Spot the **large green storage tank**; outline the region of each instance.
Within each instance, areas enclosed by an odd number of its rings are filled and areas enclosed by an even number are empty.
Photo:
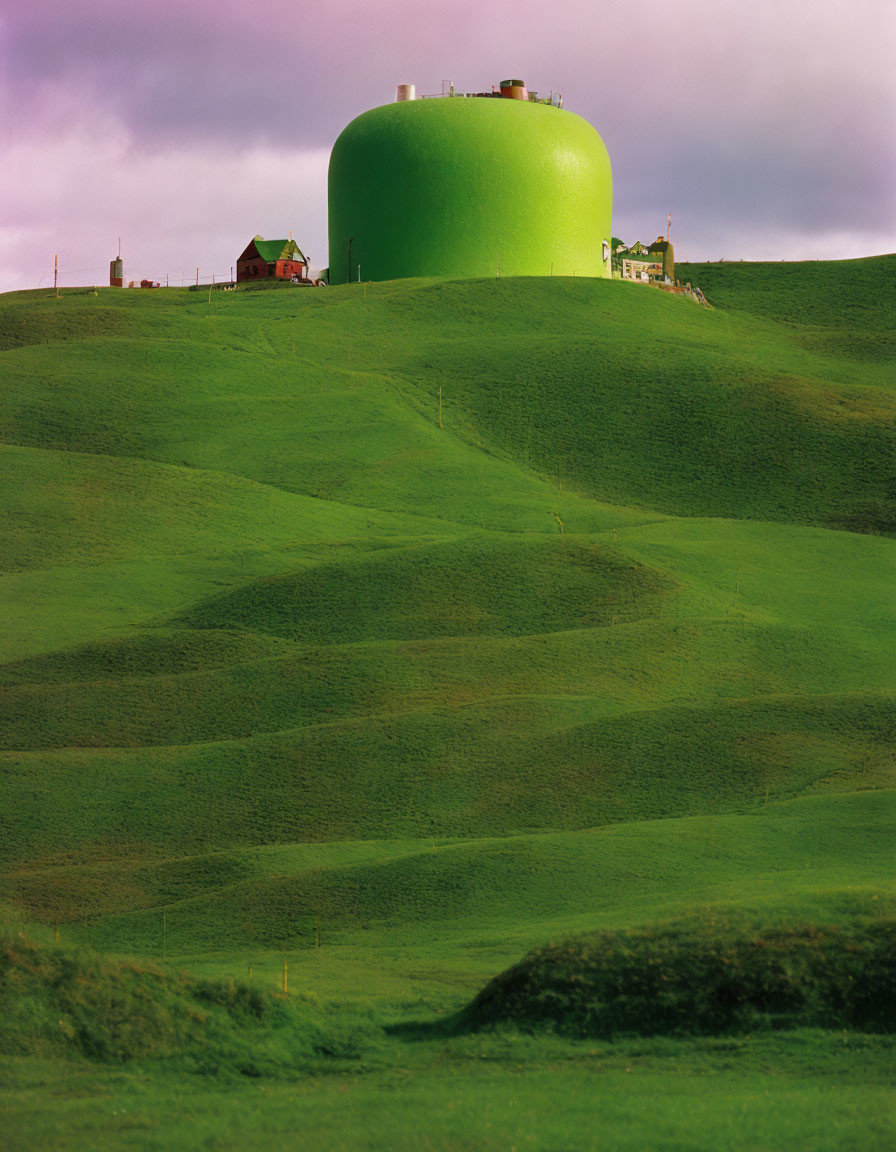
[[[556,106],[517,99],[454,97],[401,101],[370,110],[349,123],[334,144],[329,167],[329,283],[425,276],[467,277],[537,275],[610,276],[612,181],[608,153],[596,130],[583,119]]]

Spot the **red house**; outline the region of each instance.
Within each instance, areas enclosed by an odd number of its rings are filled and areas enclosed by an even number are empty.
[[[260,236],[256,236],[246,248],[237,261],[237,282],[241,282],[262,279],[298,280],[309,283],[309,262],[292,239],[266,241]]]

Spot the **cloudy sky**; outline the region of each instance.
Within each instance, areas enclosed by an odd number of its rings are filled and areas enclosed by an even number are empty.
[[[326,264],[326,169],[331,142],[355,115],[393,99],[396,83],[415,82],[420,93],[437,92],[450,79],[462,90],[479,90],[513,74],[540,91],[562,90],[566,108],[590,120],[606,142],[614,168],[614,233],[629,241],[656,237],[671,211],[678,259],[809,259],[873,255],[896,250],[896,68],[896,0],[514,0],[138,0],[8,0],[0,10],[0,291],[52,284],[54,254],[59,254],[61,284],[104,283],[120,235],[127,279],[147,277],[172,283],[225,276],[254,233],[276,238],[291,232],[316,267]]]

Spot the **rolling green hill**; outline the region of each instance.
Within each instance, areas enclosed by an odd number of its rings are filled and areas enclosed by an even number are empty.
[[[0,894],[10,932],[23,923],[30,939],[0,973],[0,990],[27,989],[41,1021],[61,1010],[76,1031],[113,988],[140,981],[96,953],[163,958],[207,982],[251,977],[264,997],[277,991],[284,959],[315,1006],[291,1050],[306,1071],[331,1047],[347,1076],[363,1061],[388,1079],[397,1060],[415,1065],[427,1101],[455,1090],[438,1069],[447,1050],[465,1067],[480,1040],[427,1038],[414,1058],[399,1029],[458,1010],[523,952],[576,933],[637,931],[713,911],[761,925],[840,926],[840,940],[893,913],[892,833],[894,697],[894,387],[888,360],[896,303],[896,256],[836,263],[680,266],[713,308],[636,285],[580,279],[398,282],[315,291],[276,285],[208,295],[181,290],[17,293],[0,298],[0,459],[5,497],[1,583],[8,617],[0,651],[1,794]],[[164,1068],[182,1032],[195,1047],[196,986],[158,980],[150,1012]],[[535,1062],[551,1083],[573,1040],[485,1042],[489,1060]],[[208,992],[213,1059],[230,1068],[242,1018],[224,992]],[[18,1016],[11,1052],[57,1063],[85,1052]],[[73,947],[89,957],[85,1004],[38,989]],[[829,1096],[831,1149],[870,1141],[843,1091]],[[348,1128],[325,1147],[414,1147],[411,1103],[407,1132],[359,1146]],[[707,1116],[707,1147],[737,1147],[721,1113]],[[254,1038],[255,1063],[273,1075],[282,1041]],[[18,1078],[17,1108],[41,1096],[43,1071]],[[153,1044],[102,1035],[146,1063]],[[467,1133],[436,1147],[505,1147]],[[499,1109],[494,1139],[516,1131]],[[653,1064],[637,1091],[656,1092]]]

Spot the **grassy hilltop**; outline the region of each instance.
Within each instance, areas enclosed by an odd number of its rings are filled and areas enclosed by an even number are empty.
[[[620,995],[654,963],[668,963],[687,1003],[706,977],[686,974],[682,939],[749,956],[759,932],[779,941],[806,988],[787,1020],[802,1027],[872,1027],[842,989],[874,981],[896,902],[892,873],[895,496],[892,355],[896,257],[833,263],[681,266],[714,308],[630,284],[579,279],[398,282],[317,290],[270,286],[230,292],[29,292],[0,297],[0,441],[5,511],[0,702],[4,733],[0,891],[10,935],[0,982],[20,1005],[0,1032],[24,1147],[127,1147],[127,1126],[94,1113],[96,1093],[113,1092],[148,1147],[192,1147],[210,1124],[212,1147],[288,1146],[288,1115],[316,1133],[336,1076],[350,1094],[343,1120],[317,1134],[324,1148],[598,1147],[645,1147],[744,1147],[733,1109],[749,1098],[754,1147],[884,1148],[891,1134],[859,1113],[885,1089],[885,1035],[802,1031],[732,1040],[726,1057],[715,1039],[589,1040],[543,1032],[560,1003],[543,989],[577,981],[581,956],[627,955]],[[488,1030],[467,1035],[471,1000],[500,972],[514,993]],[[177,1116],[178,1077],[185,1070],[219,1073],[230,1096],[202,1080],[192,1119]],[[46,1083],[62,1076],[69,1103],[65,1133],[38,1117]],[[575,994],[584,1020],[606,994],[603,975]],[[247,1108],[245,1076],[281,1086]],[[151,1101],[130,1074],[107,1071],[123,1061],[153,1078]],[[404,1083],[387,1124],[380,1096]],[[638,1109],[660,1097],[666,1108],[646,1122]],[[534,1102],[524,1115],[504,1100],[518,1092]],[[552,1100],[581,1095],[564,1120]],[[286,960],[293,996],[276,999]]]

